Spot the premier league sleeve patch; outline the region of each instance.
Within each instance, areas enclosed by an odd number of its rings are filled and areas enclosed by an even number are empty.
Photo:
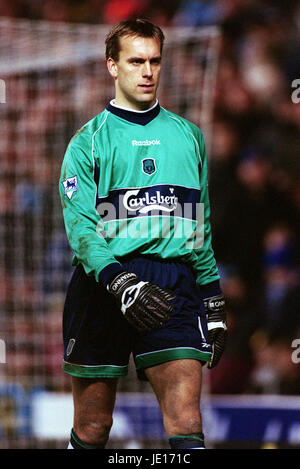
[[[77,191],[77,176],[73,176],[73,177],[68,178],[63,181],[62,182],[64,189],[64,193],[68,198],[70,200],[75,192]]]

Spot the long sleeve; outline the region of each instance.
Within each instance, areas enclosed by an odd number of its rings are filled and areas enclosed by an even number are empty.
[[[120,265],[114,257],[103,235],[103,224],[101,218],[96,209],[95,204],[97,187],[94,178],[94,163],[91,150],[90,139],[80,136],[80,145],[76,139],[71,140],[64,157],[59,185],[60,196],[62,204],[65,227],[70,246],[74,254],[73,265],[82,264],[87,275],[93,275],[98,282],[101,271],[106,268],[111,272],[121,270]]]
[[[199,147],[201,160],[200,177],[200,187],[201,193],[200,200],[203,210],[199,228],[201,231],[201,246],[200,246],[193,250],[197,257],[193,264],[194,271],[196,272],[198,285],[202,285],[219,280],[219,276],[213,249],[212,246],[212,239],[210,219],[210,207],[208,187],[207,166],[207,158],[204,140],[202,133],[199,131]]]

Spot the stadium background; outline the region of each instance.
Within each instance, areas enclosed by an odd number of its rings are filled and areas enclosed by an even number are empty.
[[[70,35],[70,45],[77,36],[74,31],[82,25],[109,25],[126,18],[138,16],[146,17],[167,29],[192,27],[195,35],[209,27],[217,27],[220,35],[217,55],[213,56],[217,76],[209,75],[211,86],[202,99],[213,89],[213,118],[203,114],[203,102],[198,100],[197,86],[203,87],[203,69],[208,66],[202,55],[209,48],[205,41],[191,40],[182,47],[183,54],[166,57],[168,73],[174,88],[167,92],[168,82],[162,84],[165,90],[160,97],[161,104],[203,125],[209,141],[209,175],[214,247],[220,270],[222,286],[227,299],[230,340],[221,362],[216,369],[205,373],[204,394],[205,419],[211,447],[263,447],[268,444],[283,447],[300,446],[300,370],[295,346],[300,344],[300,292],[299,288],[300,172],[300,102],[292,98],[295,80],[300,79],[300,1],[210,0],[138,0],[72,1],[0,0],[0,66],[16,67],[23,56],[35,58],[40,51],[46,58],[51,25],[63,24],[63,35]],[[0,448],[65,448],[68,435],[64,428],[64,410],[69,419],[71,408],[69,378],[61,372],[61,314],[65,291],[71,272],[69,251],[63,230],[57,191],[58,172],[67,142],[77,128],[104,107],[112,92],[110,80],[103,64],[90,63],[91,75],[84,88],[80,84],[81,72],[76,73],[76,88],[72,66],[64,73],[50,71],[41,61],[42,72],[17,72],[6,81],[6,102],[0,104],[0,333],[3,360],[0,364]],[[110,447],[163,447],[164,438],[158,413],[147,384],[138,382],[132,367],[128,377],[119,384],[120,395]],[[28,29],[34,31],[37,20],[36,43],[32,45]],[[8,41],[7,19],[11,31],[15,31],[12,42]],[[31,20],[20,28],[18,20]]]

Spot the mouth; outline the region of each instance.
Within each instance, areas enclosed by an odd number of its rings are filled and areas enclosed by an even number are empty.
[[[138,86],[140,87],[139,88],[145,91],[152,91],[154,88],[154,84],[142,84]]]

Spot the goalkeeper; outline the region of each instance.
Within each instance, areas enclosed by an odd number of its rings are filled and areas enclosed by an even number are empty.
[[[63,370],[71,375],[74,403],[74,420],[69,447],[79,449],[105,448],[111,426],[118,379],[127,374],[130,353],[133,357],[139,378],[150,382],[160,405],[165,429],[171,449],[205,448],[199,405],[202,367],[206,363],[210,369],[217,365],[226,344],[226,321],[223,296],[219,284],[219,278],[211,242],[207,180],[207,164],[203,135],[195,125],[161,107],[156,96],[161,71],[164,36],[160,28],[145,20],[123,21],[111,29],[106,39],[107,68],[115,84],[115,96],[106,109],[83,126],[70,141],[63,161],[59,185],[66,231],[74,255],[72,264],[76,267],[67,292],[63,316],[64,351]]]

